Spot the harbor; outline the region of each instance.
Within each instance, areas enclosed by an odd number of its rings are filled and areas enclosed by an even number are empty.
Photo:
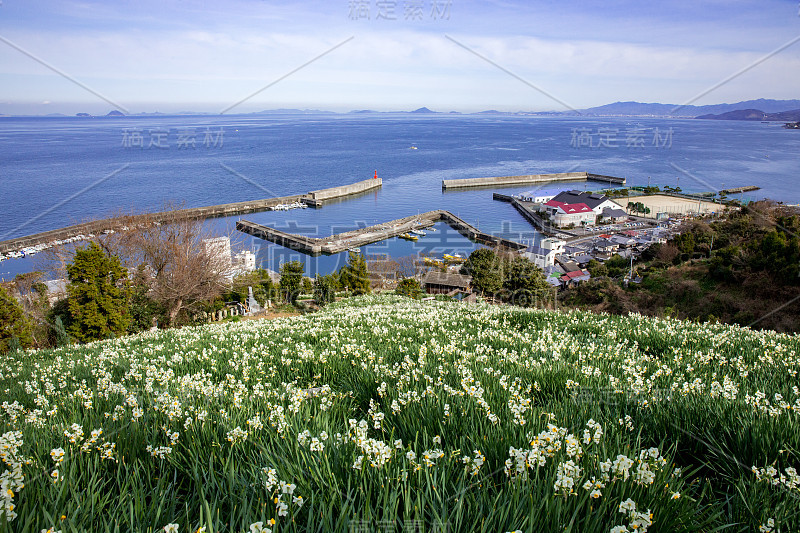
[[[315,238],[290,233],[245,220],[237,221],[236,230],[311,256],[332,255],[391,238],[417,234],[422,230],[442,221],[446,223],[467,239],[477,243],[508,248],[514,250],[524,249],[528,245],[482,232],[456,215],[444,210],[436,210],[410,216],[375,225],[333,235],[323,238]]]
[[[585,172],[568,172],[564,173],[542,174],[473,178],[442,180],[442,189],[477,188],[485,188],[514,186],[553,182],[576,181],[594,181],[605,182],[617,185],[623,185],[627,182],[625,178],[609,176]]]
[[[207,219],[240,215],[270,210],[282,210],[304,206],[319,208],[329,201],[363,194],[381,188],[383,181],[376,177],[350,184],[313,191],[303,194],[184,209],[168,212],[160,212],[144,215],[149,220],[157,223],[168,220]],[[124,231],[125,227],[136,224],[137,215],[91,221],[0,242],[0,254],[6,254],[11,258],[34,254],[51,247],[92,238],[97,235],[117,231]]]

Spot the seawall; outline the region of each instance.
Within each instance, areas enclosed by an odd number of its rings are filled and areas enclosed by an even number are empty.
[[[584,181],[589,180],[602,181],[620,185],[625,184],[625,178],[614,177],[584,172],[569,172],[565,173],[543,174],[474,178],[442,180],[442,189],[470,188],[479,187],[492,187],[511,186],[559,181]]]

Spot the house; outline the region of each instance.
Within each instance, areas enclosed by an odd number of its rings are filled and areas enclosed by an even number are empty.
[[[593,225],[596,219],[596,215],[592,209],[587,205],[583,203],[579,203],[567,204],[554,199],[540,205],[540,211],[546,212],[550,217],[551,222],[558,227],[588,225]]]
[[[588,270],[583,269],[571,272],[568,272],[563,276],[560,279],[562,283],[565,287],[568,287],[576,285],[581,282],[589,280],[591,276]]]
[[[555,252],[550,249],[546,249],[538,246],[532,245],[523,252],[522,251],[522,256],[527,258],[538,267],[543,269],[548,266],[552,266],[555,261]]]
[[[572,272],[580,270],[578,263],[572,260],[567,261],[559,260],[560,265],[566,274],[567,273]]]
[[[584,268],[588,263],[594,259],[591,255],[584,253],[585,254],[580,254],[573,257],[573,261],[577,263],[580,268]]]
[[[575,190],[562,192],[552,200],[569,204],[580,203],[585,204],[593,210],[596,215],[602,215],[604,208],[617,209],[623,209],[620,205],[610,199],[606,195],[587,192],[583,192]]]
[[[530,260],[540,268],[545,269],[546,267],[554,265],[556,256],[565,252],[566,241],[554,238],[545,238],[537,245],[532,245],[521,254]]]
[[[602,211],[600,216],[602,221],[614,223],[627,220],[628,216],[624,210],[620,208],[605,207]]]
[[[560,190],[556,191],[548,190],[536,190],[520,193],[518,196],[521,200],[525,201],[539,204],[544,203],[552,199],[563,191]]]
[[[613,235],[610,240],[611,242],[616,244],[622,248],[627,248],[632,246],[636,244],[636,240],[632,238],[620,235]]]
[[[427,293],[432,294],[447,294],[460,291],[465,292],[470,292],[471,276],[467,276],[459,274],[450,273],[446,273],[438,271],[429,271],[423,279],[423,285]]]
[[[554,251],[556,255],[564,253],[566,245],[566,241],[561,240],[556,238],[550,237],[551,238],[546,238],[541,241],[540,245],[542,248],[549,249]]]
[[[616,252],[619,248],[619,244],[607,239],[599,239],[594,245],[594,249],[597,251],[607,253],[612,253]]]

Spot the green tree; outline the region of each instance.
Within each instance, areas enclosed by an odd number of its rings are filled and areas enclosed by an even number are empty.
[[[553,299],[553,290],[546,280],[543,271],[527,258],[519,256],[509,261],[506,277],[503,284],[507,302],[526,307],[538,305],[548,305]]]
[[[150,291],[149,280],[144,265],[140,264],[134,273],[131,285],[130,300],[130,307],[131,321],[128,327],[128,332],[133,333],[148,330],[156,324],[156,321],[166,313],[164,306],[150,297]]]
[[[333,276],[331,275],[320,276],[317,274],[314,281],[313,288],[313,293],[314,299],[318,305],[323,306],[328,303],[335,301],[336,282]]]
[[[502,262],[493,250],[486,248],[481,248],[472,252],[464,264],[461,269],[461,273],[472,277],[472,287],[482,294],[495,294],[499,292],[503,285],[503,267]]]
[[[395,291],[397,294],[416,299],[418,299],[424,292],[419,281],[413,278],[403,278],[398,284]]]
[[[72,318],[69,334],[79,342],[85,342],[112,337],[125,333],[131,320],[129,305],[130,294],[126,271],[116,256],[108,256],[96,243],[91,243],[89,247],[80,249],[76,252],[73,262],[67,268],[69,283],[67,289],[70,314]]]
[[[19,347],[26,348],[31,346],[33,342],[32,333],[32,325],[25,315],[19,302],[2,286],[0,286],[0,353],[6,353]]]
[[[606,267],[608,276],[613,278],[621,276],[629,271],[629,260],[623,257],[618,254],[614,254],[611,258],[606,261],[604,265]]]
[[[608,268],[602,263],[594,259],[593,259],[587,264],[586,268],[590,273],[592,277],[596,278],[599,277],[608,276]]]
[[[280,268],[280,274],[279,289],[284,302],[295,303],[300,292],[304,271],[304,264],[300,261],[291,261],[282,264]]]
[[[313,290],[313,283],[311,279],[306,277],[303,277],[301,282],[303,295],[304,294],[312,294]]]
[[[52,329],[53,331],[53,342],[56,347],[62,347],[71,344],[71,339],[63,323],[61,316],[56,316],[54,320]]]
[[[359,252],[350,252],[348,258],[347,264],[340,269],[339,275],[340,283],[348,288],[356,296],[370,293],[370,282],[368,274],[366,259]]]

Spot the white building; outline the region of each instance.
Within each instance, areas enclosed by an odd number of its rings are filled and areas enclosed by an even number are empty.
[[[535,190],[521,193],[518,196],[521,200],[540,204],[545,203],[551,200],[563,191],[559,190],[560,191],[545,190]]]
[[[530,260],[540,268],[544,269],[554,266],[556,256],[564,252],[565,241],[554,238],[546,238],[541,241],[538,246],[533,245],[523,252],[522,255]]]
[[[572,190],[562,192],[539,206],[538,210],[546,212],[550,215],[552,223],[559,227],[570,226],[585,226],[594,225],[598,217],[603,215],[604,210],[616,210],[622,208],[604,195]]]
[[[594,225],[596,219],[596,215],[592,209],[587,205],[583,203],[567,204],[554,199],[541,205],[541,209],[549,214],[551,222],[558,227],[589,225]]]
[[[218,261],[222,272],[229,272],[232,266],[231,255],[231,248],[230,239],[227,237],[218,237],[216,238],[204,239],[203,244],[206,252],[211,257]]]
[[[596,216],[603,214],[603,210],[607,208],[612,209],[623,209],[620,205],[610,199],[606,195],[587,192],[583,192],[576,190],[562,192],[552,199],[565,204],[585,204],[593,211]]]
[[[233,266],[240,272],[252,272],[256,270],[256,256],[251,250],[243,250],[233,256]]]
[[[553,250],[558,255],[565,252],[566,241],[561,240],[556,238],[550,237],[551,238],[546,238],[541,241],[540,246],[543,248]]]

